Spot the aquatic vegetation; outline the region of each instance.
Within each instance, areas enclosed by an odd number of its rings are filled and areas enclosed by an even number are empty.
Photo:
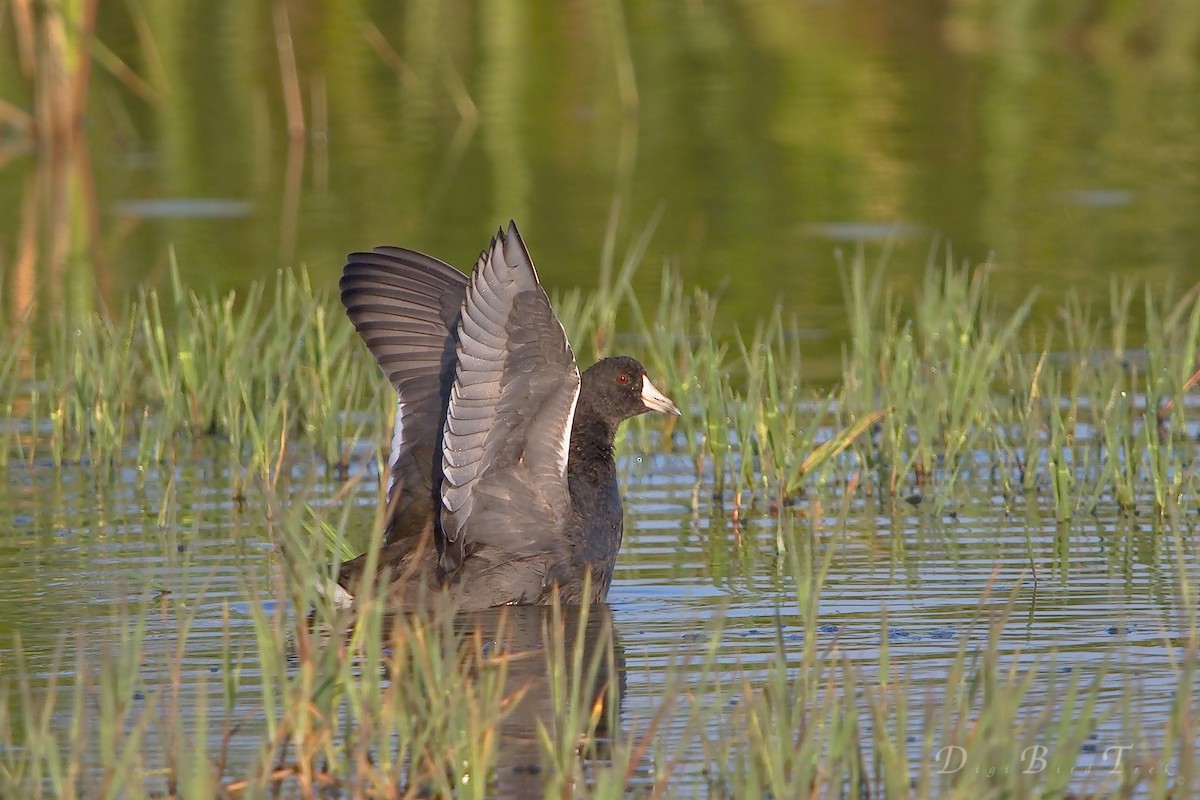
[[[578,797],[957,796],[975,793],[1054,796],[1191,793],[1196,779],[1183,765],[1193,754],[1195,625],[1180,650],[1175,701],[1163,738],[1123,760],[1109,752],[1095,773],[1080,773],[1081,765],[1101,763],[1094,732],[1115,725],[1129,743],[1143,741],[1141,714],[1131,683],[1113,693],[1119,665],[1100,663],[1085,671],[1001,651],[1003,632],[1026,602],[1019,583],[1006,593],[990,586],[959,637],[947,673],[932,680],[895,658],[885,634],[874,660],[852,660],[823,622],[822,595],[841,533],[800,535],[799,521],[781,518],[782,538],[798,543],[783,558],[784,578],[794,590],[796,606],[778,617],[766,662],[741,663],[725,641],[728,620],[718,613],[671,652],[658,653],[652,709],[632,718],[620,709],[630,680],[607,608],[517,607],[462,618],[435,604],[404,616],[390,616],[366,586],[355,616],[329,603],[316,589],[329,566],[290,556],[282,570],[244,569],[236,595],[213,606],[200,601],[210,576],[197,569],[171,592],[148,586],[111,606],[112,626],[98,655],[83,636],[64,636],[46,668],[54,679],[40,687],[19,639],[0,677],[0,787],[6,796],[267,797],[280,789],[306,796],[415,797],[573,796]],[[325,522],[349,537],[348,519],[296,504],[267,514],[280,551],[321,550]],[[172,542],[163,541],[163,559],[179,558]]]
[[[327,468],[347,471],[358,443],[379,440],[390,413],[376,389],[374,365],[361,353],[353,330],[325,296],[314,293],[305,274],[280,271],[269,300],[264,287],[256,286],[245,296],[204,297],[182,286],[174,269],[166,302],[157,291],[144,291],[121,315],[121,322],[100,314],[78,319],[62,318],[48,330],[46,352],[25,358],[24,335],[4,342],[5,387],[15,408],[5,458],[48,458],[56,465],[81,462],[117,470],[185,459],[188,443],[207,437],[228,443],[227,457],[246,477],[272,483],[286,475],[295,442]]]
[[[718,301],[664,271],[657,304],[640,306],[627,289],[629,270],[612,270],[604,291],[556,300],[577,347],[603,352],[623,329],[621,349],[637,352],[685,412],[676,423],[639,418],[617,446],[622,454],[664,454],[694,466],[693,506],[715,516],[706,548],[714,574],[735,561],[787,587],[794,602],[776,612],[769,655],[752,660],[726,642],[728,619],[717,613],[655,661],[639,716],[621,711],[628,678],[622,646],[604,609],[510,609],[468,624],[439,607],[391,617],[367,585],[353,617],[328,600],[339,561],[380,547],[377,488],[392,405],[383,380],[329,296],[293,272],[242,297],[204,297],[174,281],[166,293],[144,292],[122,313],[66,320],[45,333],[17,325],[0,342],[0,401],[8,412],[1,469],[12,477],[85,465],[99,496],[132,480],[156,512],[123,522],[125,534],[157,544],[159,562],[180,565],[183,577],[164,587],[151,576],[111,603],[112,631],[97,639],[70,633],[34,661],[19,638],[0,656],[0,795],[262,797],[277,791],[363,797],[634,796],[1110,796],[1192,794],[1197,590],[1188,567],[1197,490],[1194,386],[1200,317],[1196,291],[1166,298],[1115,285],[1104,315],[1072,298],[1053,321],[1030,319],[1029,304],[1001,313],[989,301],[989,267],[937,264],[910,298],[858,258],[844,267],[850,336],[841,382],[811,386],[785,309],[766,316],[752,334],[718,335]],[[1075,540],[1070,522],[1105,508],[1151,520],[1185,626],[1171,630],[1173,702],[1162,737],[1147,738],[1135,682],[1106,660],[1079,671],[1049,655],[1026,657],[1000,646],[1028,601],[1026,575],[983,592],[945,673],[930,678],[893,653],[885,608],[873,657],[850,658],[821,602],[836,552],[867,533],[849,528],[850,508],[870,502],[881,517],[911,509],[934,520],[953,513],[981,485],[1012,513],[1045,514],[1061,523],[1060,571]],[[228,475],[227,506],[267,534],[274,548],[236,556],[237,588],[213,599],[206,590],[220,562],[194,560],[181,534],[211,511],[181,505],[175,488],[192,464],[210,461]],[[1081,777],[1101,726],[1138,745],[1136,754]],[[1133,526],[1112,533],[1113,546],[1144,547]],[[744,546],[751,535],[771,540],[766,557]]]
[[[861,256],[843,267],[850,335],[841,381],[831,388],[813,387],[803,379],[803,354],[784,311],[777,308],[749,336],[720,337],[717,326],[719,302],[702,291],[687,291],[671,269],[664,270],[658,302],[648,311],[628,291],[631,270],[645,245],[640,239],[620,268],[608,270],[601,290],[584,302],[576,295],[561,298],[564,322],[581,349],[598,358],[608,351],[617,319],[629,319],[628,346],[681,398],[678,424],[640,420],[627,435],[641,450],[685,451],[694,463],[698,490],[720,499],[734,518],[787,505],[811,488],[854,483],[859,491],[896,500],[916,493],[952,510],[959,487],[987,474],[1013,502],[1046,497],[1061,521],[1109,501],[1126,510],[1149,506],[1159,513],[1194,500],[1196,445],[1187,391],[1195,381],[1200,305],[1194,290],[1177,299],[1146,296],[1140,322],[1135,323],[1133,285],[1115,286],[1106,318],[1072,298],[1055,321],[1029,320],[1030,299],[1011,312],[998,313],[989,299],[990,266],[929,265],[925,282],[909,299],[887,285],[884,268],[868,269]],[[304,273],[280,272],[270,292],[259,285],[244,296],[203,297],[180,285],[176,270],[168,294],[145,290],[122,314],[59,320],[37,347],[20,325],[0,343],[0,366],[9,418],[3,459],[95,464],[111,470],[180,460],[198,437],[228,442],[228,462],[245,476],[234,493],[241,496],[250,480],[273,484],[307,462],[348,476],[354,463],[378,463],[390,420],[389,393],[329,295],[314,290]]]

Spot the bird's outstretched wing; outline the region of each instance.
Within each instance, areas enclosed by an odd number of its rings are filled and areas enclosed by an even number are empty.
[[[398,400],[391,454],[388,499],[390,539],[400,535],[426,537],[434,534],[442,471],[440,447],[442,430],[455,373],[457,332],[468,277],[442,261],[414,251],[395,247],[380,247],[371,252],[353,253],[348,258],[340,283],[341,299],[351,320],[398,394]]]
[[[441,568],[451,574],[469,552],[480,546],[492,546],[513,554],[551,549],[570,508],[566,469],[571,428],[580,385],[579,372],[564,330],[553,311],[515,224],[510,222],[507,233],[500,231],[479,260],[467,286],[457,329],[456,370],[450,394],[442,442],[441,526],[444,535]]]

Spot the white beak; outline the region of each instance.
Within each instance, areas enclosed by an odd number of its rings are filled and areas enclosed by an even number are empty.
[[[643,386],[641,397],[644,404],[648,409],[675,415],[681,415],[680,411],[673,401],[655,387],[647,377],[643,375]]]

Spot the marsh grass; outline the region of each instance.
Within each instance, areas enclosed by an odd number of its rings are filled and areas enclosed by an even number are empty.
[[[774,653],[766,666],[743,664],[723,641],[726,621],[718,614],[706,624],[701,645],[669,653],[651,713],[633,724],[620,715],[621,662],[610,622],[576,618],[596,609],[551,608],[536,632],[537,648],[505,646],[520,628],[504,616],[485,632],[436,605],[395,617],[368,586],[352,616],[327,601],[337,563],[360,551],[378,558],[379,520],[368,536],[354,528],[356,488],[381,474],[391,400],[374,366],[330,298],[293,272],[240,296],[202,296],[173,281],[165,295],[146,290],[123,314],[61,321],[31,352],[29,332],[17,325],[0,349],[6,472],[89,464],[101,484],[174,472],[203,440],[229,468],[231,502],[262,519],[280,556],[278,571],[247,570],[216,616],[216,672],[194,669],[194,649],[213,641],[213,604],[200,602],[214,573],[191,569],[184,586],[165,587],[150,578],[112,606],[113,631],[98,656],[81,632],[68,635],[35,667],[17,639],[0,670],[0,794],[33,797],[265,797],[282,789],[303,796],[486,797],[512,776],[508,759],[517,743],[531,749],[546,796],[624,797],[632,791],[652,796],[1042,796],[1194,793],[1194,718],[1195,626],[1181,633],[1175,666],[1177,694],[1162,736],[1146,742],[1133,690],[1111,691],[1118,670],[1061,673],[1052,655],[1028,659],[1001,648],[1002,633],[1025,600],[1018,592],[983,596],[948,672],[933,682],[891,653],[885,632],[874,660],[853,657],[820,626],[822,590],[853,503],[872,495],[885,514],[910,493],[941,515],[981,482],[1031,514],[1053,513],[1070,548],[1070,519],[1109,503],[1125,514],[1149,507],[1161,521],[1180,577],[1177,601],[1194,612],[1197,588],[1187,583],[1189,512],[1197,507],[1195,419],[1186,394],[1195,372],[1200,313],[1195,290],[1176,298],[1143,293],[1144,324],[1133,323],[1137,288],[1114,286],[1105,316],[1072,297],[1050,323],[1030,319],[1031,300],[1003,312],[989,299],[989,266],[932,265],[917,294],[903,297],[859,257],[843,267],[851,331],[842,381],[832,388],[810,388],[784,312],[769,314],[750,336],[716,337],[717,301],[664,270],[658,304],[641,306],[628,290],[631,256],[592,299],[570,294],[556,304],[574,341],[598,353],[613,351],[616,319],[629,319],[631,348],[684,410],[678,422],[645,417],[628,427],[620,451],[671,450],[695,465],[695,506],[773,525],[776,577],[794,589],[795,607],[777,617]],[[1141,743],[1137,762],[1083,781],[1072,773],[1101,724]],[[945,769],[940,759],[961,752],[990,765],[1036,755],[1055,769]],[[169,486],[152,525],[173,564],[174,500]],[[536,697],[544,701],[521,737],[510,732]],[[344,482],[331,499],[312,493],[317,478]],[[830,530],[822,508],[840,508]]]
[[[583,360],[612,352],[615,321],[627,318],[631,333],[620,349],[633,350],[676,398],[684,414],[678,421],[639,418],[626,435],[640,450],[663,448],[689,454],[695,468],[698,500],[711,496],[737,520],[744,515],[782,508],[814,488],[847,484],[894,501],[914,493],[931,498],[934,510],[953,509],[975,476],[988,472],[1012,500],[1045,498],[1062,522],[1110,501],[1126,512],[1147,506],[1160,515],[1195,492],[1196,443],[1187,392],[1197,368],[1200,309],[1195,290],[1162,299],[1145,290],[1141,325],[1132,323],[1135,288],[1114,285],[1108,315],[1100,317],[1077,298],[1069,297],[1055,321],[1031,320],[1032,295],[1012,311],[997,310],[989,292],[991,265],[929,264],[924,285],[910,298],[889,288],[882,267],[868,268],[861,256],[842,267],[851,334],[841,382],[829,389],[812,388],[803,375],[803,354],[781,309],[766,316],[751,335],[718,336],[719,302],[701,290],[686,291],[672,269],[664,270],[658,302],[645,308],[629,292],[630,277],[645,244],[642,236],[624,260],[604,272],[605,282],[594,296],[567,295],[558,305]],[[22,327],[8,336],[0,353],[5,408],[11,410],[4,458],[92,464],[110,470],[179,461],[191,440],[208,437],[226,442],[239,498],[250,483],[287,481],[295,464],[313,462],[345,478],[387,436],[389,395],[368,356],[330,297],[314,290],[305,274],[280,272],[269,292],[257,285],[243,295],[203,296],[183,287],[174,268],[168,293],[144,291],[119,319],[100,315],[56,323],[29,359]]]
[[[633,719],[619,710],[631,683],[601,607],[540,609],[532,632],[513,608],[476,625],[436,602],[404,616],[390,615],[367,586],[354,615],[331,606],[315,588],[328,574],[327,564],[288,557],[286,570],[242,573],[236,595],[216,605],[202,602],[212,573],[196,571],[172,592],[136,588],[111,606],[111,624],[98,649],[81,634],[63,636],[52,655],[32,665],[17,639],[0,677],[0,793],[23,797],[386,797],[390,798],[528,796],[530,784],[545,797],[772,797],[1184,796],[1197,789],[1189,761],[1194,751],[1195,628],[1187,630],[1178,654],[1176,699],[1159,736],[1148,737],[1131,683],[1114,695],[1115,663],[1064,672],[1052,654],[1031,659],[1000,644],[1029,599],[1019,579],[1005,594],[989,586],[962,632],[946,672],[931,680],[912,659],[896,657],[883,634],[877,656],[863,660],[822,629],[822,598],[842,532],[803,536],[785,516],[781,538],[797,543],[781,559],[784,580],[793,588],[795,607],[777,617],[774,650],[766,662],[742,662],[719,612],[705,622],[695,646],[661,654],[651,707]],[[322,535],[310,503],[272,512],[268,521],[281,551],[321,552]],[[1098,763],[1095,747],[1140,742],[1138,752],[1079,778],[1080,765]],[[532,783],[505,790],[516,769],[539,766]],[[347,518],[317,511],[318,522],[343,528]]]
[[[349,473],[358,443],[377,440],[387,422],[386,404],[379,398],[376,368],[359,346],[355,333],[325,295],[315,294],[304,273],[279,273],[269,300],[263,286],[254,286],[244,296],[204,297],[183,287],[173,266],[168,295],[144,290],[118,322],[103,315],[57,321],[48,332],[44,357],[24,364],[18,360],[22,338],[7,340],[0,365],[5,371],[5,397],[18,423],[9,425],[5,458],[47,458],[56,465],[84,463],[112,471],[158,463],[175,463],[187,454],[189,442],[205,438],[227,441],[229,465],[239,474],[234,493],[241,497],[250,481],[262,480],[272,485],[286,475],[293,462],[292,444],[300,442],[302,461],[313,459],[342,475]]]

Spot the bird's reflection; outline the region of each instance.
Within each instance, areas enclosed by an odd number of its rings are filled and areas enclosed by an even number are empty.
[[[612,610],[605,602],[587,606],[509,606],[456,614],[452,605],[437,605],[383,616],[386,685],[403,688],[383,698],[384,705],[399,702],[398,712],[424,718],[416,747],[400,759],[399,784],[423,797],[443,783],[430,777],[443,772],[454,783],[470,779],[473,766],[454,745],[467,730],[449,730],[460,723],[434,688],[432,696],[429,669],[458,669],[463,692],[500,699],[487,796],[510,799],[544,796],[551,780],[570,782],[612,762],[612,743],[617,736],[626,677],[624,653],[614,628]],[[354,648],[347,649],[356,614],[335,609],[329,619],[315,610],[300,630],[303,641],[289,647],[288,660],[299,667],[304,652],[354,658]],[[456,652],[457,668],[433,654],[447,644]],[[377,752],[366,755],[369,762],[379,756]]]
[[[539,724],[553,734],[552,742],[574,741],[583,746],[584,762],[603,763],[609,759],[609,743],[615,733],[625,684],[624,656],[613,626],[611,608],[603,603],[585,607],[514,606],[460,614],[455,619],[455,627],[488,658],[507,658],[505,695],[520,698],[501,723],[494,784],[497,797],[522,798],[541,796],[552,765],[538,734]]]

